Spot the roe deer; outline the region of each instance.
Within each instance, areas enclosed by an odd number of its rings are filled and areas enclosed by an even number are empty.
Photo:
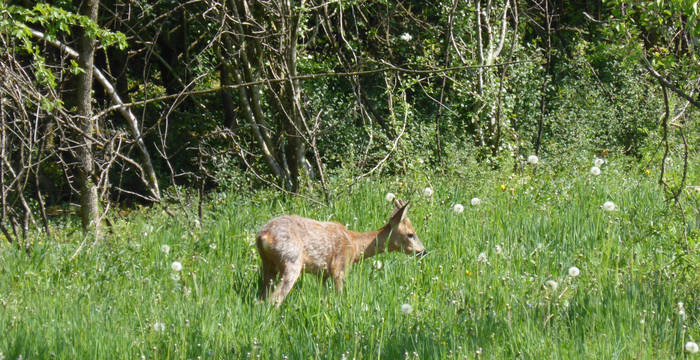
[[[261,292],[262,297],[274,302],[279,307],[303,271],[324,275],[324,279],[331,276],[338,291],[342,293],[344,284],[344,276],[350,264],[385,251],[400,251],[421,256],[427,252],[416,234],[406,214],[409,205],[395,200],[396,209],[387,224],[378,230],[365,233],[354,232],[346,229],[342,224],[335,222],[321,222],[295,215],[278,217],[271,220],[258,232],[256,239],[256,246],[262,260],[263,280]],[[281,274],[279,282],[272,292],[267,294],[277,274]]]

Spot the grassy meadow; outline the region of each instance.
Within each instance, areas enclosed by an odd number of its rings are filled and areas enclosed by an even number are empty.
[[[3,243],[0,249],[0,359],[201,359],[249,358],[254,359],[513,359],[700,359],[699,355],[683,351],[686,341],[700,341],[700,276],[698,272],[698,192],[684,191],[685,220],[666,202],[654,171],[620,160],[608,160],[599,176],[591,175],[592,158],[557,167],[546,159],[519,172],[488,170],[472,161],[456,174],[445,176],[415,170],[409,178],[384,176],[361,180],[337,195],[330,208],[304,199],[262,191],[245,194],[212,194],[205,204],[204,218],[198,224],[181,213],[172,218],[157,208],[136,211],[124,218],[114,218],[112,230],[99,245],[75,253],[82,240],[76,224],[65,221],[54,225],[55,238],[38,243],[30,256]],[[272,217],[289,213],[346,224],[351,230],[368,231],[382,226],[393,210],[384,198],[387,191],[411,202],[409,217],[430,254],[420,259],[396,253],[382,254],[351,266],[342,296],[314,275],[302,276],[280,309],[256,301],[261,264],[254,245],[255,232]],[[691,166],[690,182],[699,180],[697,169]],[[612,212],[602,207],[607,200],[615,203]],[[463,204],[463,213],[454,212],[454,204]],[[173,271],[175,261],[182,263],[182,271]],[[426,197],[423,188],[431,187],[435,193]],[[475,197],[482,201],[474,207],[470,202]]]

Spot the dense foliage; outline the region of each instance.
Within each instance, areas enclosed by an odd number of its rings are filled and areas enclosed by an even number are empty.
[[[94,126],[102,131],[89,147],[99,163],[92,177],[101,178],[102,202],[146,199],[160,201],[160,189],[186,184],[221,185],[234,176],[239,183],[271,181],[288,190],[299,191],[300,184],[317,185],[327,198],[334,192],[325,185],[325,174],[352,167],[358,176],[377,168],[394,172],[415,156],[425,157],[433,166],[452,166],[468,153],[496,164],[518,161],[526,153],[562,154],[574,150],[618,152],[641,158],[644,147],[654,143],[665,103],[655,73],[679,92],[670,92],[671,115],[689,141],[697,138],[697,123],[685,121],[697,114],[697,101],[689,105],[683,95],[692,100],[698,85],[698,40],[697,1],[605,1],[583,2],[502,0],[498,1],[314,2],[303,1],[259,2],[101,2],[97,24],[79,12],[80,2],[64,1],[52,4],[9,1],[0,5],[0,37],[17,67],[5,69],[11,75],[24,74],[40,102],[15,103],[4,93],[3,121],[10,124],[24,114],[38,114],[38,130],[54,132],[57,106],[66,118],[78,116],[74,76],[81,73],[77,58],[67,55],[65,45],[78,50],[81,31],[99,40],[94,61],[123,103],[136,102],[131,119],[117,110],[112,92],[96,81],[92,100],[96,105]],[[40,141],[37,169],[29,165],[50,205],[76,200],[75,159],[82,155],[70,151],[86,141],[66,130]],[[5,157],[16,159],[12,134],[6,134]],[[17,195],[5,179],[3,192],[16,205]],[[21,167],[24,158],[3,166],[6,174]],[[35,185],[22,188],[36,198]],[[227,169],[225,174],[205,170],[212,167]],[[156,179],[149,178],[151,156]]]

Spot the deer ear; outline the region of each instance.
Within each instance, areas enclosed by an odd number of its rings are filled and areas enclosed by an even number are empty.
[[[409,203],[405,203],[395,211],[391,218],[390,222],[392,226],[396,226],[397,225],[406,218],[407,211],[408,209]]]

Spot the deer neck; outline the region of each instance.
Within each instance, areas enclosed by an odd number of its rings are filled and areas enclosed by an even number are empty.
[[[379,253],[386,251],[386,242],[391,232],[391,225],[387,225],[378,230],[365,233],[357,233],[351,234],[355,244],[355,254],[353,259],[353,263],[361,259],[371,257]]]

